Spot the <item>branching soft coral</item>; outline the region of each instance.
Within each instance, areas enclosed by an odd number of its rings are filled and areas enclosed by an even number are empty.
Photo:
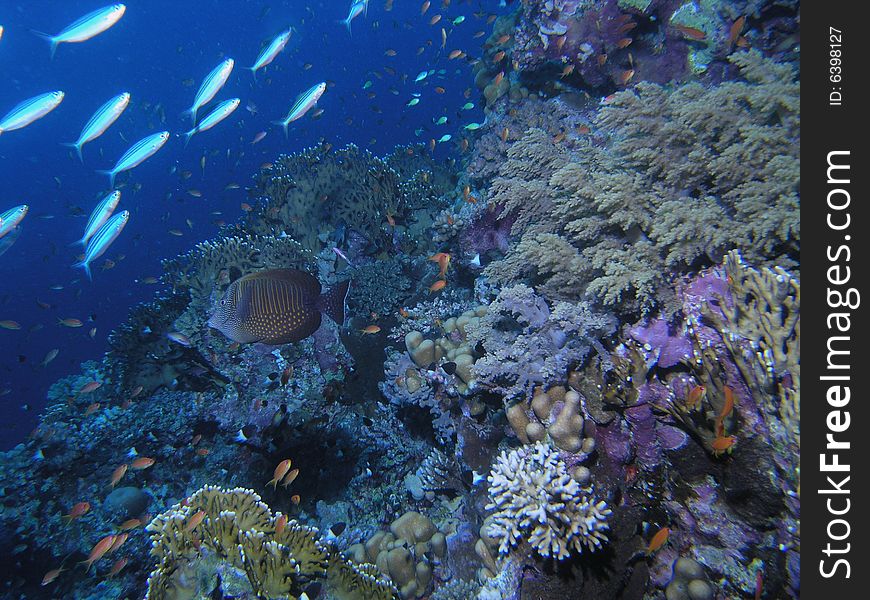
[[[553,144],[544,132],[531,128],[511,149],[492,185],[490,198],[516,218],[512,232],[522,239],[503,259],[490,264],[484,272],[496,283],[528,282],[552,300],[576,300],[588,293],[623,313],[646,313],[655,308],[673,309],[670,276],[721,261],[725,253],[734,247],[755,264],[790,266],[799,254],[799,83],[791,66],[774,63],[757,52],[738,52],[728,58],[740,68],[742,78],[709,88],[694,82],[672,89],[646,82],[612,97],[597,115],[596,130],[608,138],[581,141],[572,152]]]

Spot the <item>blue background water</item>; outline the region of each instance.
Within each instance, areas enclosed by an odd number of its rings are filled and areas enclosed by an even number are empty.
[[[62,44],[51,61],[48,44],[29,30],[55,33],[85,14],[104,5],[101,1],[5,0],[0,5],[0,116],[24,99],[52,90],[63,90],[67,96],[55,111],[24,129],[0,135],[0,212],[24,202],[31,206],[17,241],[0,259],[0,320],[11,319],[21,323],[20,331],[0,330],[0,450],[14,446],[34,427],[50,384],[63,376],[79,372],[82,360],[98,359],[107,348],[106,335],[126,318],[130,307],[153,296],[157,287],[141,280],[161,275],[160,259],[176,255],[217,234],[216,220],[235,221],[241,214],[241,202],[251,202],[244,189],[261,164],[325,139],[338,147],[350,141],[381,155],[397,144],[424,142],[450,132],[454,140],[435,149],[440,159],[452,156],[463,123],[484,120],[480,109],[458,112],[467,101],[478,102],[476,89],[468,100],[462,94],[472,83],[470,66],[463,60],[447,60],[450,49],[463,49],[474,57],[486,37],[473,39],[474,32],[490,28],[473,12],[498,9],[498,2],[472,3],[454,0],[446,11],[439,0],[421,17],[419,1],[396,0],[388,13],[382,0],[354,21],[352,35],[337,21],[346,17],[349,2],[273,2],[257,0],[129,0],[125,16],[113,28],[82,44]],[[109,169],[132,142],[166,128],[174,135],[164,148],[117,183],[124,184],[119,210],[131,211],[130,223],[112,247],[94,266],[94,282],[87,282],[82,271],[69,268],[81,250],[67,245],[80,237],[91,209],[108,189],[108,180],[95,169]],[[190,121],[180,115],[191,104],[201,79],[226,56],[237,61],[230,80],[213,102],[240,96],[241,107],[218,127],[193,137],[187,149],[176,135],[190,129]],[[130,107],[102,137],[84,146],[84,166],[62,142],[74,141],[95,109],[122,90],[132,93]],[[318,106],[325,110],[318,119],[307,117],[290,125],[289,139],[271,121],[283,118],[299,93],[323,79],[331,83]],[[281,56],[255,79],[243,67],[250,66],[264,44],[291,24],[296,30]],[[84,321],[83,328],[60,327],[57,320],[71,317]],[[447,70],[415,84],[418,72],[428,69]],[[39,364],[52,348],[60,349],[58,357],[45,368]],[[413,92],[421,92],[420,104],[407,108]],[[249,142],[263,129],[269,134],[255,146]],[[445,49],[441,50],[441,27],[450,34]],[[112,270],[100,268],[106,257],[117,262]],[[451,119],[446,126],[432,124],[442,114]],[[442,21],[431,27],[429,19],[440,12]],[[467,19],[456,27],[450,21],[461,14]],[[395,77],[383,70],[385,65],[396,69]],[[201,198],[189,195],[190,189],[202,191]],[[442,85],[447,92],[438,95],[433,87]],[[396,57],[384,56],[387,49],[396,49]],[[185,170],[193,174],[185,181],[179,174]],[[243,187],[225,190],[230,182]],[[363,91],[367,79],[374,85]]]

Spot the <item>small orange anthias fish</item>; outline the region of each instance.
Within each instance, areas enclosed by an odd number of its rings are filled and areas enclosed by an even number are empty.
[[[116,539],[116,535],[108,535],[98,541],[92,549],[87,560],[80,562],[79,564],[87,565],[86,572],[88,571],[93,564],[99,560],[110,550]]]
[[[657,532],[652,538],[646,550],[647,557],[651,555],[662,547],[668,541],[670,530],[666,526]]]
[[[85,394],[90,393],[102,386],[101,382],[94,381],[90,381],[83,386],[79,389],[78,394]]]
[[[122,533],[115,536],[115,539],[107,552],[107,554],[113,553],[121,547],[125,543],[129,536],[129,533]]]
[[[360,330],[359,331],[363,334],[375,334],[381,331],[380,327],[376,325],[370,325]]]
[[[703,41],[706,37],[706,33],[702,30],[693,27],[681,25],[675,25],[675,28],[684,36],[689,39],[697,41]]]
[[[289,471],[283,480],[282,485],[286,490],[289,486],[298,476],[299,472],[299,468],[295,468]]]
[[[266,485],[273,485],[273,489],[276,489],[278,484],[284,477],[290,469],[292,462],[289,458],[281,461],[276,467],[273,473],[273,480],[268,481]]]
[[[711,445],[715,456],[719,456],[727,451],[730,452],[736,441],[736,437],[732,436],[725,437],[721,436],[714,439]]]
[[[204,510],[200,510],[193,515],[192,515],[185,527],[185,531],[189,532],[196,528],[200,524],[204,518],[206,514]]]
[[[438,263],[440,269],[439,273],[439,277],[443,279],[446,275],[446,272],[450,264],[451,256],[449,253],[439,252],[429,257],[429,261],[433,261]]]
[[[280,377],[281,385],[286,386],[293,374],[293,369],[292,365],[288,365],[282,372]]]
[[[300,503],[301,499],[299,495],[295,494],[296,495],[291,496],[290,500],[294,505],[298,505]]]
[[[123,464],[115,469],[112,474],[109,482],[110,487],[114,488],[117,483],[123,478],[126,473],[128,469],[128,464]]]
[[[134,529],[139,527],[142,523],[141,519],[136,518],[132,518],[127,520],[120,524],[119,529],[122,531],[126,531]]]
[[[440,279],[431,285],[429,288],[430,293],[434,293],[439,291],[446,287],[447,283],[445,279]]]
[[[283,532],[286,526],[288,521],[288,517],[282,513],[276,520],[275,533],[279,535]]]
[[[75,504],[70,511],[70,513],[61,517],[69,523],[87,513],[90,509],[90,504],[84,501]]]
[[[41,583],[42,587],[48,585],[55,581],[60,574],[62,572],[66,570],[62,565],[61,567],[48,571],[45,575]]]
[[[718,437],[724,437],[724,421],[733,411],[735,401],[733,391],[727,384],[723,389],[725,398],[723,407],[715,422],[715,432]]]
[[[155,459],[148,457],[138,457],[130,464],[130,468],[137,470],[143,470],[149,468],[155,464]]]
[[[742,31],[745,24],[746,16],[742,16],[734,21],[729,30],[728,43],[730,45],[736,42]]]
[[[698,406],[702,399],[705,393],[706,389],[703,385],[696,385],[688,391],[686,402],[685,401],[686,407],[692,410]]]
[[[107,576],[107,578],[111,578],[115,576],[125,567],[129,559],[126,557],[124,557],[119,559],[114,563]]]

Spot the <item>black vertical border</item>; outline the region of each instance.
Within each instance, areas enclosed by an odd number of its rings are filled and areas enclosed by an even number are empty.
[[[801,3],[801,223],[802,227],[801,280],[802,293],[801,402],[801,596],[809,600],[868,598],[867,583],[867,491],[870,481],[870,441],[868,437],[868,399],[863,377],[867,358],[866,313],[870,257],[866,181],[870,174],[866,148],[870,141],[870,104],[867,92],[868,33],[865,18],[867,3],[853,0],[812,1]],[[848,336],[835,342],[837,348],[851,352],[837,360],[850,368],[833,371],[827,367],[829,336]],[[852,287],[861,295],[857,308],[830,306],[830,294],[838,290],[845,294]],[[851,400],[843,406],[843,389],[839,389],[840,407],[830,405],[828,394],[833,385],[849,386]],[[848,333],[829,328],[831,313],[848,313]],[[828,159],[851,167],[830,172],[834,179],[849,179],[848,183],[829,183]],[[849,472],[822,471],[822,454],[826,461],[849,465]],[[828,433],[838,442],[849,442],[849,449],[826,449]],[[837,189],[847,192],[833,192],[831,201],[842,206],[848,197],[849,207],[835,212],[828,207],[828,194]],[[830,58],[840,58],[842,81],[831,81],[831,76],[837,72]],[[843,278],[849,266],[850,281],[838,285],[832,284],[828,277]],[[833,44],[831,27],[843,33],[839,48]],[[849,228],[836,231],[829,226],[829,217],[836,226],[844,223],[848,212]],[[848,381],[823,380],[826,375],[848,375]],[[832,102],[831,92],[843,94],[839,106]],[[848,418],[847,430],[833,433],[829,427],[843,429]]]

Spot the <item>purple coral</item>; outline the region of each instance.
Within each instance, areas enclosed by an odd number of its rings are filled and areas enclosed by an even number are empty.
[[[503,254],[507,253],[509,245],[509,238],[511,229],[516,217],[511,215],[502,215],[503,211],[500,207],[493,210],[486,208],[479,212],[476,218],[461,234],[460,243],[462,250],[467,254],[472,256],[477,254],[484,255],[491,251],[497,251]]]

